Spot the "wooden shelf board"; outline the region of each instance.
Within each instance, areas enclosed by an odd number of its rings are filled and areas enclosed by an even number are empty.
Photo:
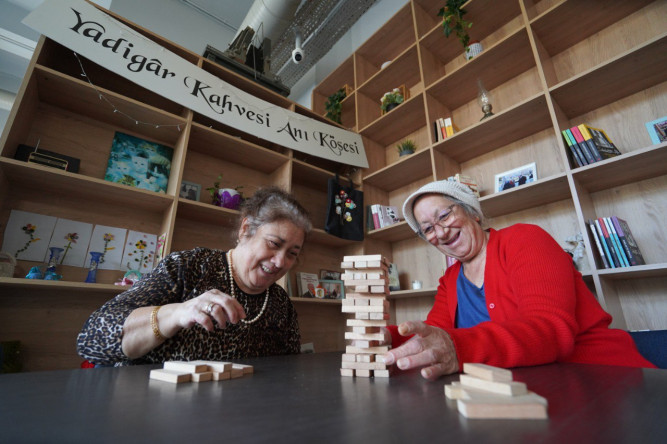
[[[327,299],[309,298],[295,297],[291,297],[290,300],[294,303],[320,304],[331,305],[342,305],[342,300],[338,299]]]
[[[558,84],[550,89],[551,94],[564,113],[570,118],[574,118],[661,83],[665,81],[665,66],[667,66],[667,33],[648,41],[640,47],[626,52],[605,63]],[[601,89],[607,93],[600,94]]]
[[[276,152],[244,140],[239,137],[232,136],[197,123],[193,123],[188,148],[194,151],[217,157],[222,158],[229,162],[234,163],[263,172],[263,173],[268,174],[273,172],[288,161],[288,157]]]
[[[239,211],[216,206],[215,205],[198,202],[179,197],[176,217],[201,223],[209,224],[213,224],[217,226],[233,226],[236,222],[239,216]]]
[[[412,289],[395,291],[391,291],[388,297],[389,300],[398,299],[416,298],[429,297],[434,297],[437,292],[437,288],[428,288],[416,290]]]
[[[426,125],[426,120],[423,99],[423,94],[412,97],[405,102],[368,125],[360,131],[362,135],[371,139],[381,145],[387,145],[397,140],[406,134],[418,130]]]
[[[363,178],[364,183],[372,185],[386,191],[393,191],[431,174],[431,158],[429,150],[421,150],[409,156],[405,156],[401,158],[396,162]]]
[[[477,98],[478,91],[477,78],[481,78],[486,89],[490,90],[510,80],[535,66],[535,60],[532,54],[526,29],[522,28],[466,63],[456,70],[427,87],[427,93],[437,99],[445,106],[452,111]]]
[[[406,221],[402,221],[390,226],[374,230],[367,232],[367,237],[376,240],[390,242],[396,242],[413,238],[417,236],[407,223]]]
[[[517,212],[527,209],[541,206],[571,198],[571,195],[566,174],[560,174],[543,179],[508,190],[502,191],[492,195],[482,197],[480,200],[483,212],[487,217],[496,217]]]
[[[306,242],[311,245],[311,243],[334,248],[343,247],[357,243],[359,242],[355,241],[344,239],[334,236],[321,229],[313,228]]]
[[[598,274],[602,278],[613,280],[620,280],[641,279],[652,278],[667,277],[667,263],[659,263],[657,264],[639,265],[630,267],[611,269],[597,270]]]
[[[37,80],[40,100],[44,102],[86,117],[134,132],[138,132],[144,136],[169,144],[174,145],[178,140],[181,134],[178,125],[182,131],[186,125],[185,119],[179,117],[122,96],[102,88],[97,88],[121,113],[116,113],[108,103],[100,98],[98,92],[86,82],[65,75],[46,67],[36,66],[34,74]],[[132,119],[142,122],[147,122],[152,124],[137,124]]]
[[[560,0],[559,2],[531,21],[531,27],[548,53],[553,56],[597,33],[652,2],[653,0],[609,0],[590,6],[596,10],[591,13],[581,14],[582,10],[586,9],[590,5],[583,5],[579,2],[575,1]],[[568,32],[564,32],[563,23],[569,23],[574,24],[571,19],[576,16],[576,25],[566,27]]]
[[[660,144],[654,145],[609,159],[579,168],[575,169],[572,174],[574,179],[589,192],[595,192],[636,182],[667,174],[667,141]]]
[[[64,281],[50,281],[20,278],[14,278],[0,277],[0,288],[17,288],[32,292],[34,294],[39,294],[46,293],[45,296],[54,291],[61,291],[66,290],[67,292],[89,294],[90,293],[116,295],[130,288],[129,286],[118,286],[111,284],[105,284]],[[0,290],[0,294],[4,293]]]
[[[552,123],[544,94],[539,94],[511,108],[484,120],[434,145],[434,149],[446,155],[459,162],[465,162],[550,127]]]
[[[420,71],[414,68],[419,65],[419,62],[416,45],[412,45],[402,53],[388,66],[378,72],[370,78],[362,85],[357,89],[360,93],[372,98],[376,98],[378,102],[384,94],[399,86],[404,84],[408,89],[421,81]]]
[[[35,190],[40,193],[48,192],[58,196],[73,197],[107,203],[112,206],[116,205],[128,208],[135,208],[145,211],[157,212],[166,210],[174,201],[174,197],[164,194],[140,189],[57,169],[7,158],[0,158],[0,166],[14,185]]]

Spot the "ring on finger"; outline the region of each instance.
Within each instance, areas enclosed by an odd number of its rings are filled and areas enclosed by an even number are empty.
[[[214,308],[214,303],[209,303],[205,310],[208,315],[210,315],[212,314],[213,306]]]

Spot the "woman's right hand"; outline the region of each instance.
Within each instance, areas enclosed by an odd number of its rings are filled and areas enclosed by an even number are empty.
[[[181,328],[191,328],[194,324],[199,324],[207,330],[212,332],[216,328],[226,328],[227,322],[235,324],[246,317],[245,311],[242,306],[237,300],[217,289],[213,289],[205,292],[195,298],[176,305],[173,309],[171,315],[177,325]]]

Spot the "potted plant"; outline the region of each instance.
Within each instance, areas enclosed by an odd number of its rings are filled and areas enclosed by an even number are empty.
[[[238,209],[243,199],[242,191],[241,190],[242,186],[238,186],[234,188],[220,188],[220,181],[222,177],[221,173],[217,178],[217,182],[214,182],[213,187],[205,188],[211,195],[213,205],[235,210]]]
[[[341,103],[347,96],[346,89],[343,87],[329,97],[325,103],[326,117],[333,121],[342,125],[341,118],[342,107]]]
[[[403,94],[399,88],[395,88],[390,92],[385,93],[381,99],[381,107],[382,111],[386,113],[390,111],[397,106],[404,102],[404,98]]]
[[[438,16],[443,17],[443,28],[445,36],[448,38],[453,31],[456,34],[465,51],[464,55],[468,61],[482,51],[482,46],[478,41],[470,42],[468,31],[472,26],[472,23],[465,20],[462,17],[468,12],[460,7],[468,0],[447,0],[445,6],[438,11]]]
[[[416,149],[416,145],[414,141],[408,139],[401,142],[397,145],[397,149],[400,157],[414,153]]]

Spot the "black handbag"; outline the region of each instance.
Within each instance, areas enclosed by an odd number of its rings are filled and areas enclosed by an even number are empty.
[[[364,206],[363,201],[363,192],[360,190],[355,190],[350,178],[350,186],[344,186],[339,183],[338,175],[334,178],[330,178],[328,182],[328,206],[325,227],[325,232],[343,239],[361,241],[364,239],[363,211]]]

